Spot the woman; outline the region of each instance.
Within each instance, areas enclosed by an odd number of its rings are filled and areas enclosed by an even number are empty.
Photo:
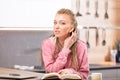
[[[54,20],[54,34],[49,38],[44,40],[42,44],[42,55],[45,68],[45,69],[47,73],[52,72],[58,72],[60,74],[67,74],[69,73],[74,74],[78,74],[83,79],[81,80],[86,80],[88,76],[89,72],[89,66],[88,61],[87,48],[86,44],[82,41],[78,39],[77,28],[77,22],[75,16],[71,10],[62,8],[64,9],[60,9],[56,14]]]

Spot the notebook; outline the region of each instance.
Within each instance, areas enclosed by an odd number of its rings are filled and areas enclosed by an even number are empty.
[[[1,74],[0,75],[0,79],[20,79],[18,80],[25,79],[36,78],[38,76],[27,74],[15,74],[17,73],[13,74],[15,73],[10,74],[12,73],[6,74],[8,73],[3,73]]]

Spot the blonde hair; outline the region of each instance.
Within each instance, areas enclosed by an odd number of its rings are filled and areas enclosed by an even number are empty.
[[[67,9],[63,8],[59,10],[56,14],[62,14],[69,15],[71,20],[71,24],[74,26],[74,30],[78,29],[77,28],[77,21],[73,12],[69,9]],[[70,51],[71,49],[72,61],[73,64],[71,65],[76,69],[74,70],[78,70],[78,66],[77,53],[77,49],[76,51],[77,45],[77,41],[71,46]],[[58,40],[57,38],[56,43],[56,48],[54,52],[53,57],[55,60],[55,56],[56,54],[54,53],[58,53],[62,48],[62,47],[59,41]],[[57,52],[55,51],[58,50]]]
[[[77,23],[74,13],[69,9],[68,9],[63,8],[59,10],[56,14],[62,14],[69,15],[71,20],[71,24],[75,27],[76,30],[78,24]]]

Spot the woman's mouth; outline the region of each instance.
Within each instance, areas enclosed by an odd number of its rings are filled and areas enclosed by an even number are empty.
[[[56,34],[57,32],[57,34],[61,32],[59,31],[55,31]]]

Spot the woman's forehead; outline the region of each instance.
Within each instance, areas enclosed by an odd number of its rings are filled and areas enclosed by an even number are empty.
[[[69,15],[65,14],[56,14],[55,19],[56,20],[60,20],[67,21],[71,20]]]

